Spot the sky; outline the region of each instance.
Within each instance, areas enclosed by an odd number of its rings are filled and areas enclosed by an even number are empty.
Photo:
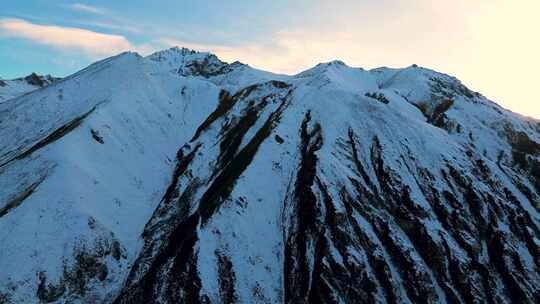
[[[112,1],[108,0],[86,1],[19,0],[2,2],[0,13],[0,78],[8,79],[23,76],[33,72],[64,77],[96,61],[129,49],[144,55],[176,45],[203,51],[209,51],[230,62],[238,60],[254,67],[279,73],[294,74],[311,67],[318,63],[339,59],[354,67],[373,68],[382,66],[404,67],[416,64],[455,76],[471,89],[480,93],[509,109],[527,116],[540,118],[540,99],[535,89],[539,82],[540,61],[540,0],[344,0],[340,1],[314,0],[241,0],[219,1],[146,0]]]

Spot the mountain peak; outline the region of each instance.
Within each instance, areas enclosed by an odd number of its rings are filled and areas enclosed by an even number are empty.
[[[176,46],[168,49],[156,52],[146,57],[147,59],[157,63],[160,67],[172,72],[182,75],[200,75],[202,76],[212,74],[216,70],[226,65],[226,63],[221,61],[216,55],[206,52],[200,52],[186,48]],[[207,71],[203,70],[205,69],[210,69]]]
[[[210,56],[216,56],[212,54],[207,52],[201,52],[183,47],[176,46],[155,52],[146,57],[151,60],[158,61],[177,60],[175,61],[181,60],[185,58],[202,58]]]
[[[346,63],[340,60],[335,59],[327,62],[320,63],[317,65],[330,66],[349,66]]]

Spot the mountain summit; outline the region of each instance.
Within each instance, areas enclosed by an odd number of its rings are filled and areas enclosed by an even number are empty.
[[[380,68],[372,70],[353,68],[340,61],[325,62],[294,76],[279,75],[255,69],[239,62],[228,64],[212,54],[174,48],[145,57],[127,52],[96,63],[72,75],[31,92],[0,102],[0,303],[539,303],[540,295],[540,122],[507,111],[464,85],[456,78],[417,66],[402,69]]]

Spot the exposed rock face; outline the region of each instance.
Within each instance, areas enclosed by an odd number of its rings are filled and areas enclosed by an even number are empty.
[[[50,75],[42,76],[35,74],[37,73],[33,73],[23,78],[28,84],[39,87],[43,87],[52,83],[59,80],[59,78],[55,78]]]
[[[62,107],[63,115],[41,129],[27,127],[0,149],[0,159],[10,160],[0,168],[0,202],[32,190],[0,217],[0,232],[11,229],[13,234],[0,234],[8,246],[0,251],[0,261],[15,262],[7,255],[18,248],[29,248],[49,264],[29,266],[0,276],[0,301],[10,302],[199,303],[539,303],[540,297],[540,135],[537,121],[527,120],[503,109],[465,87],[455,78],[422,68],[361,70],[335,61],[289,77],[260,72],[243,65],[238,70],[210,55],[174,48],[143,58],[130,53],[99,63],[75,75],[90,89],[76,88],[86,101],[65,106],[51,101],[50,114]],[[24,238],[18,246],[16,224],[35,214],[55,220],[52,231],[63,231],[63,221],[78,228],[53,241],[67,249],[54,257]],[[78,96],[68,80],[25,97],[28,109],[4,108],[0,117],[20,118],[45,96],[55,96],[60,88],[67,99]],[[55,192],[56,186],[68,177],[86,185]],[[78,124],[45,145],[38,145],[76,119]],[[38,240],[52,240],[49,232],[30,227]],[[60,152],[75,146],[82,146],[73,159]],[[12,124],[5,124],[1,137],[16,129]],[[112,78],[120,80],[113,86],[107,85]]]
[[[42,88],[55,82],[61,79],[48,75],[43,76],[33,73],[28,76],[11,80],[4,80],[0,79],[0,102],[11,99],[38,89]]]

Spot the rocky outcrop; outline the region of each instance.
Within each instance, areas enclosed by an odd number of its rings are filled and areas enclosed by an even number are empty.
[[[53,83],[58,82],[61,78],[54,77],[50,75],[40,75],[33,73],[27,76],[10,80],[4,80],[0,79],[0,102],[14,98],[25,94],[45,87]]]
[[[42,88],[54,82],[59,80],[61,78],[56,78],[51,76],[51,75],[42,76],[35,74],[37,73],[33,73],[23,78],[28,84]]]

